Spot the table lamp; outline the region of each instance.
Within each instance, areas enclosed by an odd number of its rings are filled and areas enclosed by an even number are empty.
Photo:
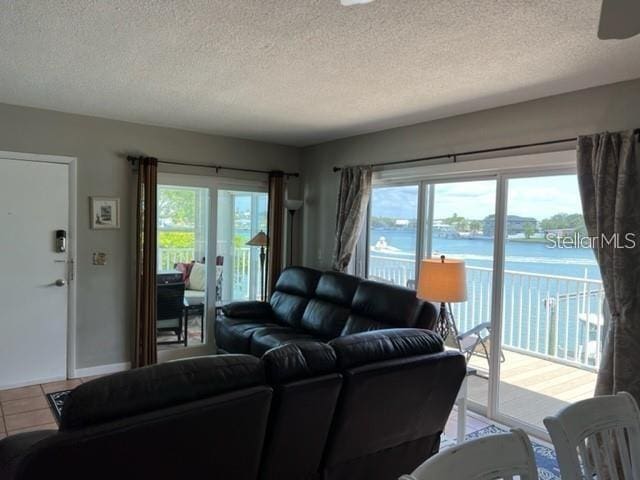
[[[261,300],[265,302],[265,290],[264,292],[265,283],[264,268],[266,257],[265,249],[268,245],[268,237],[264,231],[260,231],[252,238],[245,245],[252,246],[260,246],[260,267],[261,289]]]
[[[443,254],[439,259],[435,258],[422,260],[420,267],[417,295],[421,299],[440,303],[440,309],[436,325],[436,330],[445,340],[452,331],[457,336],[457,329],[451,308],[451,302],[462,302],[467,300],[465,264],[463,260],[447,259]]]

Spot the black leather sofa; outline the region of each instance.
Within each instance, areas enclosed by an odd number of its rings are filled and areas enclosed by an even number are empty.
[[[0,440],[0,478],[8,480],[30,480],[50,478],[105,480],[151,478],[155,480],[195,479],[274,480],[391,480],[413,469],[439,449],[439,439],[465,373],[464,357],[456,352],[444,352],[441,339],[432,332],[416,329],[394,329],[343,336],[328,343],[304,342],[282,346],[267,352],[261,359],[248,355],[224,355],[183,360],[112,375],[85,383],[72,392],[63,412],[60,431],[28,432]]]
[[[216,343],[222,351],[233,353],[248,353],[259,356],[279,345],[313,340],[326,342],[338,337],[366,331],[393,328],[415,328],[434,329],[437,311],[433,304],[417,299],[415,291],[402,287],[365,280],[349,275],[330,271],[325,272],[303,267],[289,267],[281,273],[269,302],[252,301],[231,303],[222,308],[222,314],[216,319],[215,328]]]

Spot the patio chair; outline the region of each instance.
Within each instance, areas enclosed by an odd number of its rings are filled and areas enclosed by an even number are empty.
[[[491,340],[491,334],[492,330],[490,322],[484,322],[461,334],[457,334],[457,328],[454,324],[457,345],[461,352],[465,355],[468,363],[473,354],[486,358],[490,365],[490,349],[489,344]],[[500,349],[500,363],[505,361],[504,353]]]
[[[177,337],[177,341],[168,341],[158,342],[159,345],[174,344],[184,343],[187,347],[188,336],[185,315],[185,302],[184,298],[185,286],[184,282],[176,282],[178,283],[157,284],[157,317],[156,328],[158,332],[172,331]]]
[[[636,402],[629,393],[621,392],[616,395],[600,396],[584,400],[568,406],[555,415],[544,419],[544,423],[549,432],[557,454],[562,480],[579,480],[596,478],[600,479],[635,480],[640,479],[640,411]]]
[[[428,459],[410,475],[403,475],[399,480],[461,479],[468,480],[494,480],[498,479],[511,480],[517,478],[521,480],[535,480],[539,479],[534,453],[531,444],[527,436],[522,430],[515,429],[508,433],[488,436],[469,441],[447,449]]]

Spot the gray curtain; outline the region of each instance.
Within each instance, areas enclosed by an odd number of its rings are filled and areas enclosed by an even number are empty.
[[[371,192],[372,167],[348,167],[342,169],[338,195],[338,206],[337,213],[335,243],[333,257],[333,269],[342,272],[346,271],[355,249],[365,218]]]
[[[585,221],[589,235],[597,238],[595,251],[604,285],[605,293],[611,316],[606,328],[602,359],[596,387],[596,395],[612,394],[621,391],[628,391],[640,402],[640,150],[637,131],[614,132],[578,137],[578,178]],[[609,240],[617,237],[618,247],[603,241],[604,237]]]

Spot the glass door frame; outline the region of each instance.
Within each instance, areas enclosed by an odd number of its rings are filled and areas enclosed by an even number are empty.
[[[412,185],[419,184],[416,253],[416,278],[418,278],[420,260],[429,255],[430,243],[427,233],[427,226],[430,232],[433,221],[434,189],[428,186],[447,183],[461,183],[467,181],[496,180],[494,244],[492,274],[492,297],[491,314],[492,336],[501,341],[490,343],[490,359],[487,406],[468,400],[471,409],[495,421],[523,429],[529,433],[549,441],[548,432],[500,412],[499,388],[500,384],[500,354],[502,346],[502,333],[503,283],[505,260],[505,235],[508,194],[508,180],[516,178],[573,174],[577,173],[575,149],[567,149],[501,157],[452,163],[448,162],[403,169],[393,169],[374,172],[373,187]],[[359,248],[356,253],[357,258],[362,251],[366,254],[364,274],[368,271],[368,238],[363,236],[360,243],[366,242],[366,249]],[[370,207],[365,231],[369,231]],[[355,260],[362,262],[362,258]]]
[[[216,350],[214,330],[215,312],[215,300],[212,304],[210,299],[215,299],[215,282],[209,281],[216,277],[217,233],[217,222],[218,190],[225,190],[256,192],[268,192],[268,183],[264,181],[183,173],[158,172],[158,185],[204,188],[208,189],[209,198],[208,227],[206,234],[207,245],[206,252],[206,272],[207,284],[205,294],[206,303],[205,314],[205,343],[200,345],[194,345],[181,348],[158,350],[158,361],[163,362],[187,357],[216,354]]]

